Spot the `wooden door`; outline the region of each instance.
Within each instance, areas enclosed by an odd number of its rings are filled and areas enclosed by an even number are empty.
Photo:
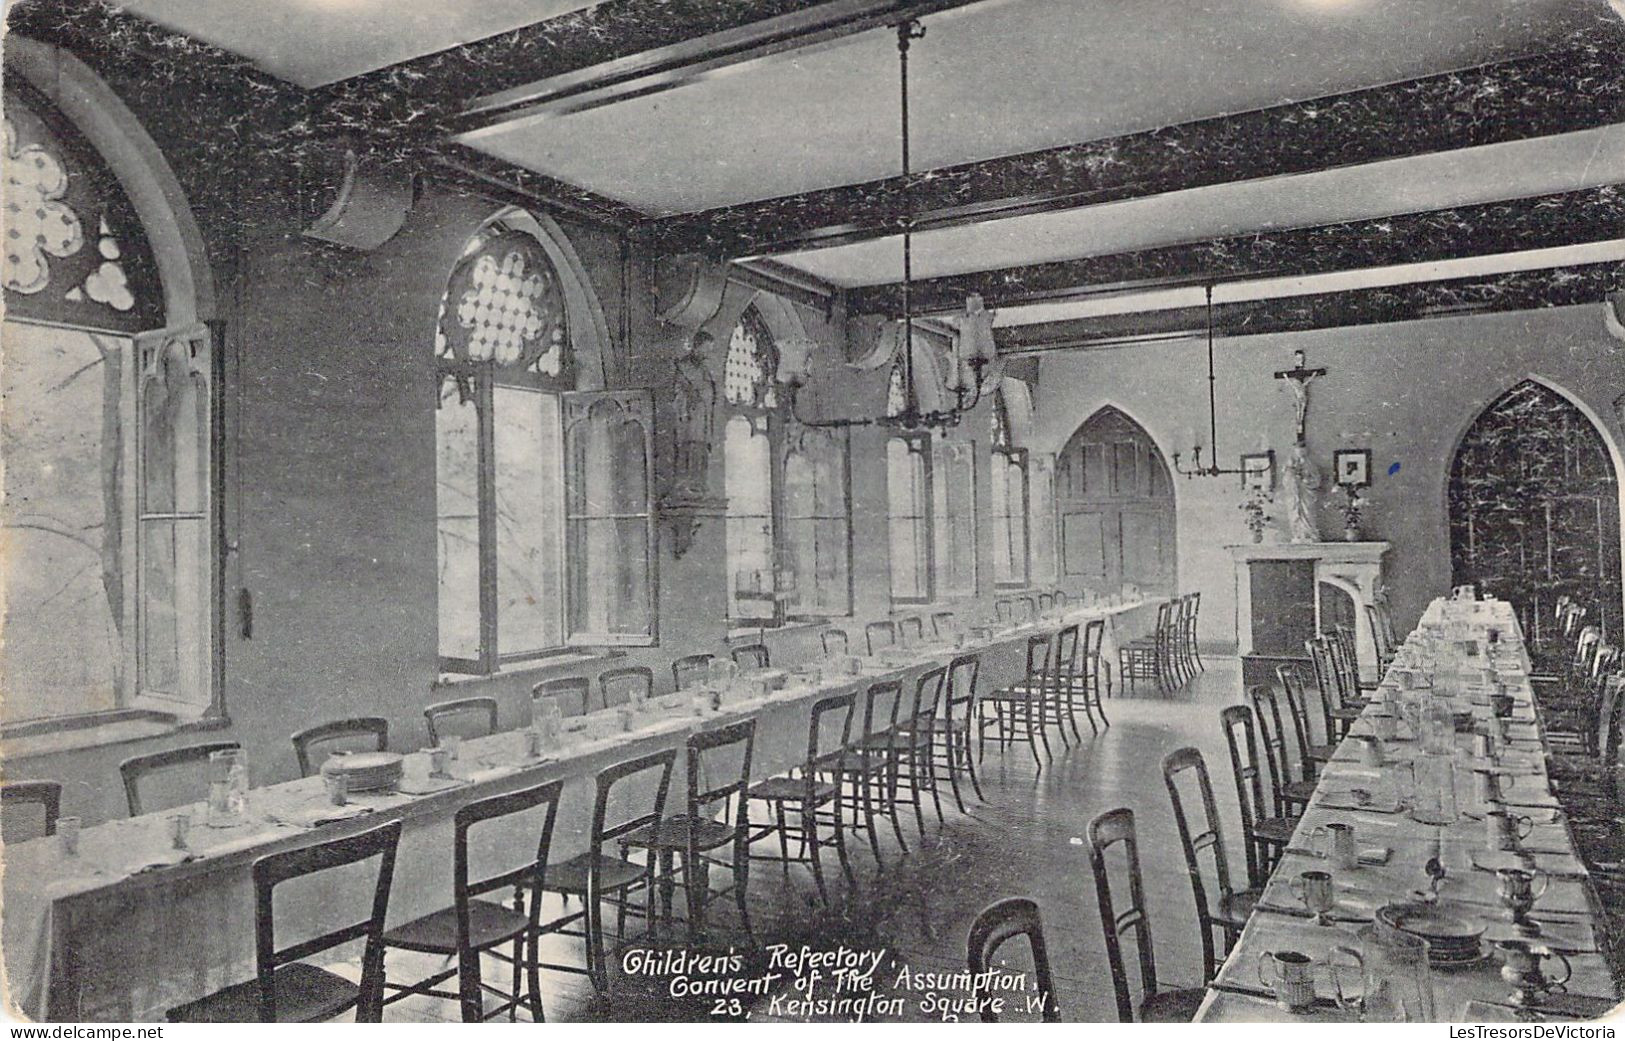
[[[1118,410],[1107,407],[1080,426],[1056,461],[1056,498],[1060,524],[1062,578],[1069,586],[1113,593],[1127,583],[1153,594],[1172,593],[1176,584],[1174,506],[1169,471],[1156,446],[1142,428]]]

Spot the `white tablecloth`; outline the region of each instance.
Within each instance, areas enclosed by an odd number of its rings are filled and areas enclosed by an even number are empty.
[[[1437,852],[1446,870],[1438,898],[1464,908],[1487,926],[1482,945],[1515,936],[1507,912],[1498,902],[1496,874],[1480,865],[1492,864],[1466,750],[1466,736],[1459,734],[1457,802],[1464,816],[1445,828],[1419,823],[1404,813],[1350,810],[1352,788],[1371,791],[1371,806],[1391,811],[1397,792],[1394,767],[1370,768],[1361,765],[1353,737],[1373,733],[1370,717],[1380,707],[1374,702],[1355,724],[1324,772],[1288,848],[1309,851],[1314,829],[1336,820],[1355,825],[1357,848],[1385,847],[1393,851],[1387,864],[1333,872],[1339,914],[1368,919],[1379,905],[1410,899],[1428,881],[1423,866]],[[1596,942],[1594,897],[1548,783],[1525,654],[1517,652],[1515,665],[1501,677],[1516,703],[1503,764],[1515,770],[1504,797],[1508,808],[1537,822],[1523,846],[1537,853],[1536,865],[1552,875],[1549,889],[1536,903],[1534,916],[1548,920],[1546,943],[1565,949],[1573,970],[1569,993],[1617,999],[1613,981]],[[1361,948],[1354,923],[1321,926],[1291,915],[1265,910],[1255,912],[1219,973],[1197,1017],[1198,1021],[1230,1022],[1352,1019],[1352,1014],[1323,1009],[1306,1015],[1283,1012],[1268,997],[1239,992],[1261,990],[1257,967],[1262,953],[1294,949],[1321,962],[1335,945]],[[1496,1011],[1512,989],[1500,976],[1501,961],[1491,955],[1478,965],[1431,972],[1438,1021],[1473,1021]],[[1492,625],[1509,635],[1517,632],[1511,605],[1500,602],[1473,604],[1438,600],[1424,613],[1423,624],[1463,625],[1476,637]],[[1303,903],[1290,884],[1303,870],[1327,869],[1326,861],[1298,853],[1285,854],[1263,892],[1260,907],[1302,909]],[[1444,671],[1435,686],[1465,693],[1455,707],[1463,710],[1488,697],[1486,687],[1477,696],[1465,669],[1454,679],[1457,666],[1470,664],[1444,642],[1436,662]],[[1389,762],[1408,760],[1418,754],[1415,740],[1401,740],[1388,744]],[[1333,986],[1325,971],[1317,966],[1319,996],[1333,997]],[[1360,988],[1353,969],[1342,971],[1352,993]]]
[[[94,1021],[160,1021],[167,1008],[253,976],[254,930],[251,863],[268,853],[312,843],[318,836],[311,829],[282,822],[314,812],[322,803],[321,780],[309,778],[252,791],[247,826],[208,829],[197,806],[189,846],[198,859],[176,864],[168,845],[166,811],[85,829],[78,858],[64,858],[52,837],[4,849],[3,948],[12,1001],[35,1019]],[[610,715],[595,721],[595,735],[577,742],[549,762],[522,763],[522,736],[511,732],[465,743],[457,770],[471,783],[433,794],[356,796],[375,812],[321,828],[321,838],[356,832],[397,817],[405,822],[390,902],[391,926],[448,905],[451,898],[452,818],[457,808],[475,799],[563,777],[567,779],[550,854],[556,861],[583,851],[589,842],[595,775],[608,766],[665,747],[681,747],[692,730],[756,716],[755,777],[789,770],[806,758],[810,705],[823,695],[891,676],[909,680],[931,664],[945,664],[957,651],[941,647],[921,649],[922,659],[906,667],[874,668],[862,676],[818,688],[794,685],[766,699],[725,705],[723,711],[696,718],[690,710],[647,713],[633,733],[616,732]],[[278,943],[320,931],[327,907],[365,907],[369,878],[359,873],[289,885],[314,887],[277,906]],[[1009,684],[1023,675],[1025,635],[1051,624],[1009,631],[981,647],[981,690]],[[1140,604],[1073,610],[1066,621],[1106,616],[1114,640],[1138,637],[1140,621],[1153,616]],[[676,813],[686,788],[680,755],[666,809]],[[535,835],[511,833],[506,840],[514,857],[534,852]],[[408,756],[409,776],[427,772],[419,757]]]

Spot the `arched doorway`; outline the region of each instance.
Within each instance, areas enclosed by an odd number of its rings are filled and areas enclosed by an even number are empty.
[[[1621,630],[1621,544],[1618,479],[1601,433],[1574,404],[1552,389],[1531,380],[1518,384],[1484,409],[1463,437],[1453,461],[1448,492],[1453,584],[1472,584],[1513,602],[1527,625],[1546,617],[1557,596],[1577,598],[1604,627],[1607,639],[1616,640]]]
[[[1056,462],[1056,498],[1060,521],[1062,574],[1067,585],[1113,592],[1130,583],[1149,593],[1172,593],[1176,582],[1174,499],[1170,471],[1155,443],[1140,425],[1119,410],[1108,406],[1095,413],[1074,433]]]

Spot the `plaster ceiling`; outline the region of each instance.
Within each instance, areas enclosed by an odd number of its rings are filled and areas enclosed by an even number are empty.
[[[1281,177],[1236,182],[1104,204],[915,233],[913,271],[922,278],[1130,251],[1244,233],[1306,227],[1625,183],[1625,124],[1600,129]],[[773,259],[841,287],[901,281],[901,237],[895,237],[777,256]]]
[[[127,0],[119,6],[154,22],[246,57],[266,72],[305,87],[318,86],[412,58],[487,37],[593,5],[594,0],[288,0]]]
[[[1442,72],[1549,48],[1577,29],[1615,16],[1598,0],[993,0],[926,18],[927,35],[910,54],[915,166],[926,169],[1123,134]],[[893,33],[877,29],[822,47],[789,52],[726,69],[666,91],[604,107],[516,120],[464,136],[475,148],[656,214],[687,212],[889,176],[898,172],[897,60]]]

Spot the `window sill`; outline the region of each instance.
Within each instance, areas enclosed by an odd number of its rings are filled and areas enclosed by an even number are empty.
[[[183,719],[172,714],[147,710],[125,710],[94,717],[84,717],[19,725],[11,728],[11,733],[0,732],[0,756],[9,762],[88,749],[142,741],[177,733],[222,729],[229,725],[229,720],[219,716],[194,719]]]
[[[779,626],[762,628],[754,627],[730,630],[727,634],[726,641],[731,644],[757,643],[764,639],[772,639],[777,636],[804,632],[826,628],[850,621],[850,616],[840,616],[823,619],[799,619]]]
[[[577,669],[583,665],[606,662],[625,657],[625,652],[618,649],[569,652],[546,658],[513,663],[491,674],[441,673],[433,683],[430,689],[454,688],[500,681],[520,677],[540,676]]]

